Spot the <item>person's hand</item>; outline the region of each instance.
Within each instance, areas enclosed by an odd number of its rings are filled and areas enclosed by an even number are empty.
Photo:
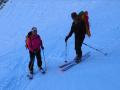
[[[67,42],[68,38],[66,35],[65,42]]]
[[[41,46],[42,50],[44,50],[44,46]]]

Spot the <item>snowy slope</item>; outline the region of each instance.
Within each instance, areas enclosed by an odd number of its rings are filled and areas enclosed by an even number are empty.
[[[120,12],[118,9],[120,8],[120,0],[110,0],[112,1],[106,0],[44,0],[9,0],[4,8],[0,12],[0,28],[1,26],[0,35],[0,44],[1,42],[0,49],[0,90],[119,90],[120,88],[120,59],[120,53],[119,55],[120,47],[119,48],[120,41],[120,24],[119,20]],[[64,39],[70,29],[71,23],[72,21],[70,17],[70,13],[74,11],[79,12],[82,10],[88,10],[89,14],[92,36],[90,39],[86,36],[85,42],[96,48],[103,50],[103,52],[107,52],[109,56],[105,56],[83,45],[83,54],[91,50],[91,57],[80,64],[71,69],[66,72],[60,72],[58,66],[64,62],[65,52],[65,46]],[[38,26],[38,32],[41,36],[43,40],[45,48],[45,53],[47,64],[48,70],[46,75],[43,75],[38,72],[38,69],[36,63],[34,68],[36,73],[34,79],[30,81],[26,76],[28,70],[27,66],[29,61],[29,57],[28,52],[25,48],[25,36],[32,26]],[[71,59],[75,56],[74,47],[74,37],[71,37],[68,43],[68,58]],[[44,67],[44,62],[43,65]]]

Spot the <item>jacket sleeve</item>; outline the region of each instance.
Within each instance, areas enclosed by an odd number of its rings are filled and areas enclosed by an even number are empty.
[[[27,45],[29,50],[32,51],[33,51],[32,46],[30,39],[29,37],[27,40]]]
[[[72,24],[71,29],[68,35],[67,34],[67,38],[70,38],[71,37],[73,33],[74,27],[73,22]]]
[[[42,39],[41,41],[41,48],[45,47],[43,45]]]
[[[26,35],[25,43],[25,47],[28,48],[28,44],[27,43],[28,37]]]
[[[43,47],[43,43],[41,37],[39,36],[40,45],[41,49]]]

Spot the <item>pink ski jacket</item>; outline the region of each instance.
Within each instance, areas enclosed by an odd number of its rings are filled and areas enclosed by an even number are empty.
[[[35,35],[33,36],[32,36],[29,38],[27,40],[28,49],[32,52],[34,52],[36,50],[40,50],[40,48],[42,45],[42,41],[39,35]]]

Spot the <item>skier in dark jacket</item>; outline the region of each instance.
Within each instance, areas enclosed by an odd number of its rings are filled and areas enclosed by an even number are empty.
[[[67,44],[67,40],[72,36],[73,32],[75,36],[75,44],[76,58],[75,57],[76,63],[79,63],[81,59],[82,55],[82,49],[81,51],[82,44],[84,40],[86,32],[85,22],[82,20],[82,16],[81,19],[81,21],[79,18],[76,12],[73,12],[71,15],[72,20],[73,18],[73,22],[71,28],[71,29],[68,35],[66,36],[65,41]]]

